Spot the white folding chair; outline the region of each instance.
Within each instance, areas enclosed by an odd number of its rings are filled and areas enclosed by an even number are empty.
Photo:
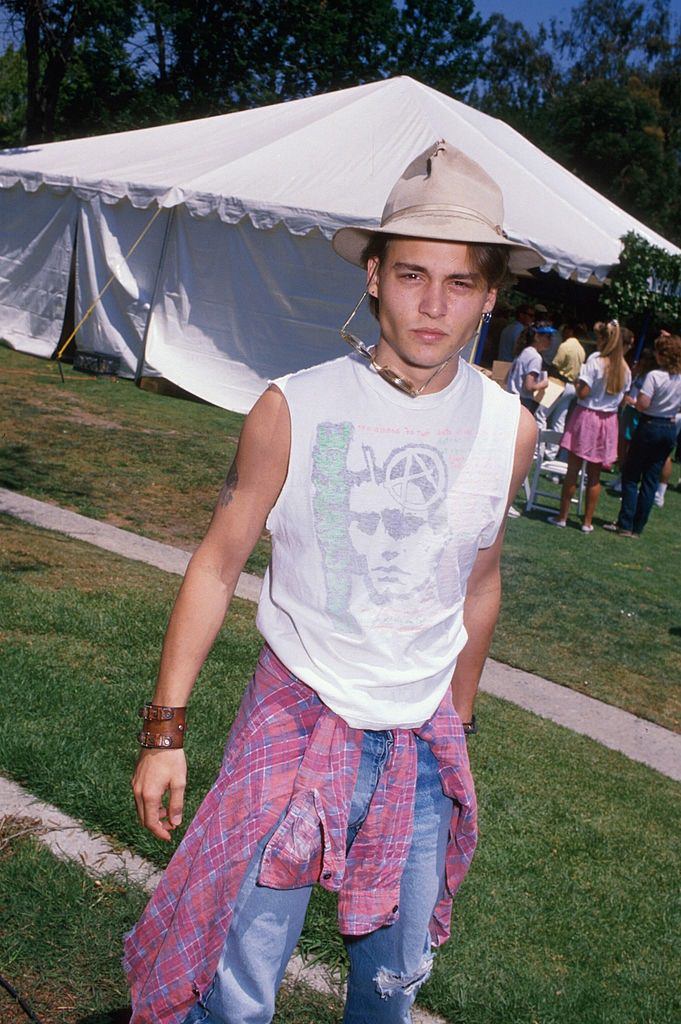
[[[533,467],[525,482],[525,490],[527,497],[525,511],[529,512],[534,508],[551,512],[556,512],[556,506],[543,504],[537,501],[537,498],[551,499],[555,502],[560,502],[560,495],[552,491],[539,489],[543,477],[560,477],[561,484],[567,472],[567,463],[546,457],[546,446],[560,445],[562,433],[558,431],[548,430],[542,430],[539,434]],[[578,514],[582,515],[584,506],[584,494],[586,483],[585,463],[583,461],[578,474],[577,489],[577,496],[572,498],[573,503],[577,504]]]

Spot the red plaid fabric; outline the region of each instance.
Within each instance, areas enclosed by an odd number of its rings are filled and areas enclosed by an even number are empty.
[[[347,822],[364,736],[333,713],[265,647],[230,733],[220,774],[199,810],[138,923],[125,938],[124,966],[132,993],[133,1013],[131,1024],[179,1024],[213,977],[230,924],[238,891],[258,842],[274,829],[263,855],[258,881],[273,888],[289,888],[317,883],[338,893],[338,925],[342,934],[361,935],[394,921],[403,867],[411,844],[417,761],[415,735],[427,741],[437,759],[444,791],[453,801],[446,869],[446,894],[435,909],[431,925],[431,941],[437,947],[449,937],[452,898],[470,865],[477,839],[475,795],[461,722],[453,708],[449,692],[433,717],[417,730],[393,729],[393,748],[364,822],[346,858]]]

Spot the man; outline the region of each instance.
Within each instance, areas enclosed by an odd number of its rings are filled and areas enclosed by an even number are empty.
[[[502,330],[500,335],[498,359],[502,361],[512,362],[516,355],[516,346],[521,333],[533,322],[534,311],[531,306],[524,304],[517,307],[515,314],[515,319]]]
[[[548,428],[563,434],[569,410],[576,400],[575,385],[582,367],[586,359],[586,353],[577,336],[578,330],[577,326],[571,322],[566,322],[562,329],[562,340],[552,361],[552,366],[559,379],[566,383],[562,393],[552,406],[548,415]],[[556,458],[561,447],[557,444],[546,448],[546,458]]]
[[[343,229],[334,236],[336,252],[367,270],[367,292],[380,326],[380,341],[370,350],[344,326],[341,332],[357,353],[280,379],[263,394],[245,421],[236,455],[206,537],[192,559],[167,628],[154,702],[146,708],[142,751],[133,782],[140,821],[166,841],[180,821],[187,770],[181,744],[191,687],[222,623],[241,570],[266,521],[272,535],[273,553],[259,605],[258,624],[266,643],[229,738],[222,769],[137,926],[126,939],[126,967],[133,994],[133,1024],[256,1024],[271,1021],[277,989],[301,930],[313,882],[339,893],[339,923],[351,961],[344,1024],[407,1022],[416,992],[431,971],[431,948],[448,938],[451,897],[466,872],[475,844],[475,801],[463,732],[475,731],[474,698],[500,605],[499,560],[507,505],[526,474],[535,447],[535,426],[518,402],[457,357],[493,306],[508,260],[513,271],[541,262],[537,253],[505,238],[501,191],[477,164],[442,141],[413,161],[391,192],[379,230]]]

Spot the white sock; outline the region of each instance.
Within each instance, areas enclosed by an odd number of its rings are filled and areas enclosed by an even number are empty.
[[[665,483],[659,483],[656,491],[656,495],[660,497],[664,497],[668,485]]]

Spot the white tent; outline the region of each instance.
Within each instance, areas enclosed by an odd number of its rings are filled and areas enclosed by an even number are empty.
[[[268,378],[330,358],[345,350],[336,332],[361,291],[362,275],[333,254],[328,240],[338,226],[377,223],[388,191],[406,165],[437,138],[444,137],[476,159],[503,187],[509,237],[538,247],[546,258],[545,268],[580,281],[602,281],[621,251],[620,237],[631,229],[674,254],[678,249],[581,182],[508,126],[408,78],[398,78],[315,97],[216,117],[118,134],[0,152],[0,334],[18,349],[42,355],[52,355],[61,331],[71,262],[75,244],[76,316],[79,320],[110,277],[114,280],[77,335],[79,349],[120,355],[122,374],[133,375],[143,359],[175,384],[237,412],[249,410]],[[361,328],[370,336],[373,329],[367,313]]]

